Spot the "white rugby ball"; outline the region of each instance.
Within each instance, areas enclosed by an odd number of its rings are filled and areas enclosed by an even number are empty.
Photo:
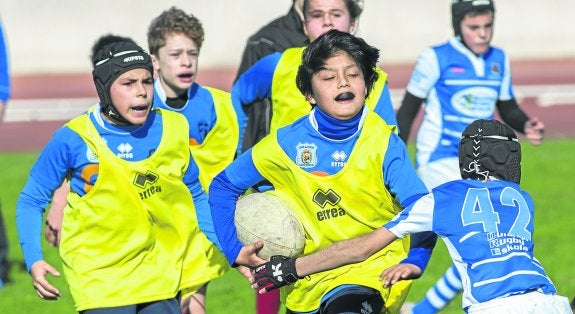
[[[253,193],[239,199],[236,205],[235,218],[234,220],[239,240],[245,245],[251,244],[260,240],[264,240],[264,246],[257,255],[262,258],[266,259],[273,255],[281,255],[291,257],[295,257],[302,254],[305,246],[305,234],[302,226],[290,207],[282,200],[278,197],[269,193]]]

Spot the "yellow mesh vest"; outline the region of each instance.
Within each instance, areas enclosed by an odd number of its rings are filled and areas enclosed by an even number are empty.
[[[190,235],[199,233],[191,195],[182,180],[189,163],[189,154],[187,122],[182,115],[167,111],[159,111],[163,119],[163,137],[157,149],[148,159],[134,162],[123,160],[113,154],[108,148],[86,114],[72,120],[66,125],[83,138],[99,159],[99,173],[95,185],[87,194],[81,197],[73,192],[69,194],[68,201],[64,214],[60,252],[66,277],[78,311],[103,307],[113,307],[165,299],[174,297],[179,290],[184,256],[188,252]]]
[[[206,193],[213,178],[233,161],[239,139],[239,129],[229,93],[209,87],[205,87],[212,95],[217,118],[216,123],[201,145],[189,145],[193,157],[198,166],[200,173],[200,181]],[[184,266],[184,275],[182,281],[182,298],[184,299],[198,291],[206,283],[224,274],[230,267],[225,257],[202,232],[192,246],[197,253],[204,252],[204,254],[187,254]]]
[[[209,185],[214,177],[233,161],[238,143],[239,139],[239,129],[235,113],[231,103],[231,99],[229,93],[209,87],[204,87],[212,94],[216,115],[216,123],[201,145],[191,143],[190,148],[195,161],[200,169],[200,181],[205,191],[208,192]]]
[[[300,65],[303,52],[306,47],[296,47],[287,49],[283,52],[274,72],[272,83],[271,97],[272,101],[272,116],[270,128],[270,133],[281,127],[291,123],[310,112],[311,105],[297,87],[296,82],[297,71]],[[376,70],[379,75],[378,79],[374,84],[373,88],[365,102],[368,107],[373,110],[381,95],[387,79],[387,74],[377,67]]]
[[[380,227],[401,210],[400,206],[393,198],[385,187],[382,174],[383,162],[389,137],[393,129],[374,113],[370,112],[366,120],[354,149],[344,167],[336,174],[329,176],[317,176],[301,169],[286,155],[277,142],[276,133],[272,133],[253,148],[252,156],[256,167],[260,173],[274,185],[276,194],[289,203],[302,223],[306,233],[306,244],[304,254],[312,253],[335,242],[363,235]],[[409,247],[409,239],[395,241],[387,247],[363,262],[312,275],[283,290],[287,297],[287,306],[291,311],[302,312],[311,311],[319,307],[322,296],[337,286],[344,284],[357,284],[373,288],[380,291],[387,306],[401,305],[406,296],[411,282],[405,282],[394,286],[394,292],[390,294],[389,289],[383,289],[378,277],[384,269],[397,263],[404,258]]]

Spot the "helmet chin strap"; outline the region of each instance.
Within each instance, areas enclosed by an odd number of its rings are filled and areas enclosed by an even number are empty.
[[[135,125],[123,117],[122,116],[113,105],[109,104],[102,104],[101,112],[113,122],[122,125]]]

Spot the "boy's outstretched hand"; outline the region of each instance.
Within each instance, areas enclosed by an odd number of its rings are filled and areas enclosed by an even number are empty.
[[[422,270],[417,266],[413,264],[406,263],[404,264],[398,264],[390,267],[383,271],[379,278],[383,283],[385,288],[389,287],[401,280],[406,280],[419,278],[422,274]]]

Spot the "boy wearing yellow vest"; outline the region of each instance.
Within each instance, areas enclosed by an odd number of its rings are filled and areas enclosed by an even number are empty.
[[[179,112],[185,116],[189,125],[189,143],[192,154],[200,170],[200,180],[206,192],[212,179],[234,159],[239,136],[237,121],[229,93],[213,88],[201,86],[195,80],[198,70],[198,60],[204,37],[204,31],[201,23],[195,16],[175,7],[171,7],[152,20],[147,33],[149,49],[157,76],[154,84],[155,94],[153,107]],[[207,283],[229,269],[224,256],[210,241],[202,237],[206,241],[202,244],[206,251],[194,250],[190,252],[191,260],[185,262],[186,273],[183,278],[182,313],[205,313],[205,303]],[[202,259],[195,259],[197,255],[204,255]],[[204,217],[211,221],[211,216]]]
[[[60,298],[60,291],[47,280],[47,275],[60,276],[59,271],[43,259],[40,238],[43,211],[50,201],[53,192],[67,178],[71,189],[63,215],[60,248],[63,268],[77,311],[87,314],[125,314],[180,313],[177,296],[181,288],[183,265],[188,251],[202,244],[196,235],[201,233],[197,225],[196,210],[206,210],[207,198],[200,184],[198,169],[189,150],[187,121],[182,115],[161,109],[151,110],[153,97],[153,67],[150,55],[128,38],[106,34],[97,41],[92,50],[93,77],[100,101],[84,114],[71,120],[58,130],[43,150],[30,172],[30,176],[17,202],[16,219],[22,249],[27,267],[31,274],[35,290],[40,298],[54,300]]]
[[[378,115],[367,108],[366,100],[378,78],[375,66],[380,53],[364,41],[346,32],[330,30],[310,44],[304,52],[297,76],[297,87],[312,106],[311,112],[292,123],[278,129],[239,157],[214,179],[210,187],[210,206],[218,240],[230,264],[258,265],[262,260],[254,254],[262,244],[244,246],[239,242],[233,220],[236,200],[247,188],[266,178],[273,186],[273,193],[288,203],[304,227],[306,240],[304,254],[309,254],[338,241],[371,232],[428,191],[417,176],[408,156],[405,145],[394,131],[395,127],[389,125]],[[377,278],[381,270],[400,262],[407,254],[409,240],[398,240],[363,263],[338,268],[311,276],[282,291],[288,313],[308,312],[313,313],[378,313],[385,309],[397,312],[406,296],[410,283],[404,282],[390,290],[384,289]]]

